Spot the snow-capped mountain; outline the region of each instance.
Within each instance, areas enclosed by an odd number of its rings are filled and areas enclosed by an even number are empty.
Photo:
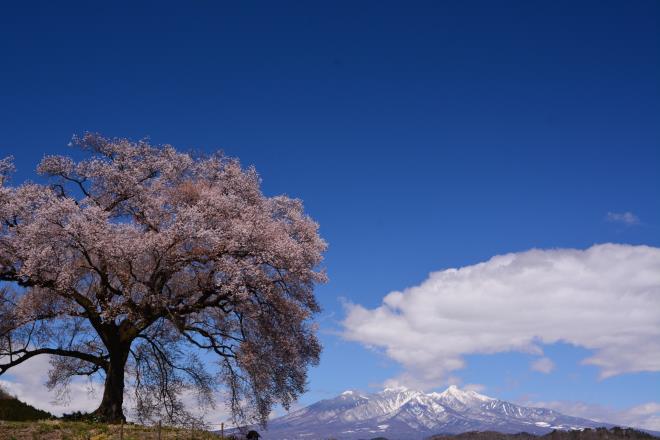
[[[353,391],[347,391],[332,399],[324,400],[270,421],[267,430],[263,432],[265,440],[331,439],[352,440],[385,437],[389,440],[415,440],[442,433],[454,434],[469,431],[481,431],[490,430],[508,433],[524,432],[543,434],[555,429],[567,430],[610,425],[564,415],[549,409],[524,407],[469,391],[461,390],[455,386],[451,386],[442,393],[424,393],[403,388],[389,389],[373,394],[364,394]]]

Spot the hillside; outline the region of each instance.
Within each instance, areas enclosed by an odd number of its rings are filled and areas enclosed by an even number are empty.
[[[0,420],[9,421],[28,421],[48,419],[53,418],[53,415],[45,411],[37,409],[32,406],[25,403],[12,396],[7,392],[0,388]]]

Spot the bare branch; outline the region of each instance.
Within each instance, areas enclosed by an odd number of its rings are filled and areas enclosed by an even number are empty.
[[[12,354],[19,357],[10,362],[0,363],[0,375],[4,374],[7,370],[24,362],[33,357],[44,354],[59,356],[76,358],[96,365],[101,368],[107,368],[107,359],[78,351],[55,348],[41,348],[37,349],[31,350],[22,349],[14,351]]]

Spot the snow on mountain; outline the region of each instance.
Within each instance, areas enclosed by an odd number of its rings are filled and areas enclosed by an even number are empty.
[[[610,425],[564,415],[552,410],[525,407],[496,399],[471,391],[464,391],[455,386],[451,386],[441,393],[424,393],[403,388],[389,388],[375,394],[366,394],[349,390],[334,398],[321,401],[270,421],[267,431],[262,432],[265,440],[332,439],[349,440],[368,439],[381,436],[393,440],[416,440],[440,433],[454,434],[463,432],[491,430],[508,433],[524,432],[543,434],[555,429],[567,430]]]

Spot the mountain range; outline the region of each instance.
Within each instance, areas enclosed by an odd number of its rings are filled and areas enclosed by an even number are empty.
[[[613,425],[565,415],[553,410],[522,406],[483,395],[473,391],[462,390],[455,386],[451,386],[442,392],[425,393],[402,388],[389,388],[377,393],[366,394],[355,391],[346,391],[334,398],[323,400],[270,421],[264,435],[267,440],[331,439],[352,440],[385,437],[389,440],[412,440],[423,439],[435,434],[456,434],[472,431],[495,431],[505,433],[525,432],[535,434],[545,434],[554,430],[573,430],[598,427],[612,427]]]

